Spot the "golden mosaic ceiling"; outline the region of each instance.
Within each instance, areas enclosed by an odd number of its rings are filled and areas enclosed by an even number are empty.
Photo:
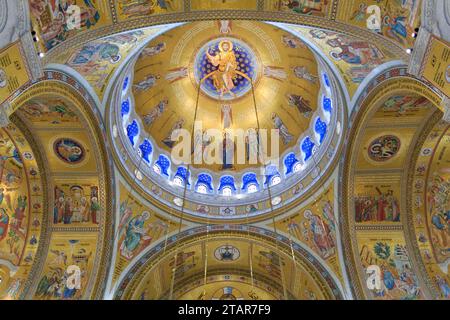
[[[408,74],[409,57],[405,49],[413,47],[421,19],[423,1],[335,0],[263,0],[81,1],[28,0],[35,45],[44,69],[41,79],[31,79],[21,41],[5,49],[5,56],[15,61],[0,73],[0,97],[12,122],[0,130],[0,299],[188,299],[207,300],[282,299],[450,299],[449,257],[449,124],[442,119],[449,79],[444,71],[425,68],[424,82]],[[169,155],[175,146],[170,134],[181,127],[191,132],[196,108],[203,130],[218,129],[222,134],[233,129],[256,129],[279,129],[280,152],[284,163],[287,153],[295,157],[277,173],[278,185],[268,173],[260,171],[253,194],[245,186],[245,174],[259,172],[249,164],[221,165],[193,164],[189,190],[185,191],[175,182],[181,167],[171,162],[167,174],[160,174],[154,168],[160,154]],[[68,266],[74,264],[80,266],[82,289],[69,289],[64,283]],[[65,21],[71,1],[80,6],[83,21],[79,29],[70,29]],[[381,288],[366,287],[367,270],[375,266],[381,270]],[[213,176],[209,193],[200,192],[200,176],[204,171]],[[234,193],[227,196],[219,186],[225,176],[233,176]],[[146,138],[150,140],[154,151],[145,168],[141,166]],[[317,130],[317,118],[322,118],[329,131],[324,141]],[[430,45],[425,62],[439,50],[448,50],[447,42],[437,49]],[[301,149],[306,136],[315,144],[308,153]],[[442,87],[433,87],[432,72],[440,73]],[[131,136],[135,118],[140,123],[140,134]],[[370,23],[371,13],[380,17],[381,25]],[[336,162],[344,149],[345,158],[339,171]],[[132,112],[129,117],[124,110],[126,99]],[[15,75],[16,87],[5,86]],[[327,111],[324,97],[334,106]],[[301,162],[300,172],[292,168]],[[257,120],[254,102],[260,115]]]
[[[173,145],[169,138],[174,128],[184,128],[192,132],[199,83],[203,78],[198,105],[198,115],[196,120],[202,122],[203,130],[214,129],[224,130],[235,129],[257,129],[258,127],[250,81],[246,77],[252,78],[261,129],[271,130],[276,128],[274,123],[277,119],[281,120],[287,129],[286,136],[282,136],[280,142],[280,154],[297,145],[302,134],[309,128],[318,104],[321,81],[317,62],[313,53],[301,40],[275,27],[258,22],[240,21],[227,22],[212,21],[189,24],[165,33],[150,42],[143,51],[135,66],[134,83],[133,90],[137,114],[141,117],[145,130],[157,146],[169,153]],[[233,44],[238,74],[234,75],[232,94],[228,92],[221,95],[213,83],[216,67],[206,58],[206,50],[212,57],[219,54],[219,45],[229,40]],[[214,171],[220,170],[221,166],[213,165],[204,167]],[[246,164],[234,166],[235,170],[246,169]],[[301,99],[304,103],[296,105],[294,99]],[[224,84],[220,75],[217,79],[220,86]],[[224,54],[222,60],[229,59]]]

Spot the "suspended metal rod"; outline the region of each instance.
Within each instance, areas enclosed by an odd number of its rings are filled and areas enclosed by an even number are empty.
[[[267,186],[268,192],[270,205],[270,209],[272,214],[272,220],[275,236],[276,237],[275,242],[276,248],[278,252],[276,254],[278,258],[278,262],[280,267],[281,277],[283,289],[284,297],[285,300],[288,300],[288,296],[287,292],[285,275],[281,255],[279,255],[280,249],[277,227],[275,223],[274,210],[273,201],[270,183],[269,182]],[[258,130],[258,134],[259,135],[261,129],[258,110],[254,88],[253,80],[251,80],[252,93],[255,112]],[[265,173],[267,169],[267,165],[265,157],[262,154],[261,158],[263,162],[264,171]],[[260,147],[261,149],[261,144],[260,140],[258,136],[258,154],[261,152]]]
[[[190,162],[187,166],[187,172],[186,177],[184,182],[184,186],[182,204],[179,222],[179,226],[178,230],[177,239],[181,233],[184,217],[186,199],[188,182],[190,171],[191,166]],[[175,279],[177,268],[179,248],[181,246],[176,246],[174,261],[174,265],[172,271],[172,280],[171,284],[169,300],[173,300],[173,293],[174,289]],[[192,126],[191,137],[191,141],[194,141],[195,127],[195,123],[197,119],[198,112],[199,106],[200,91],[202,82],[200,82],[198,86],[196,102],[195,107],[194,118]]]

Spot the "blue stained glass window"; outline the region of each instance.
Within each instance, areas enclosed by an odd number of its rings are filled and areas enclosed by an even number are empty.
[[[305,138],[301,146],[301,148],[304,154],[304,161],[306,161],[311,158],[311,157],[313,153],[313,149],[315,145],[312,141],[310,137],[306,137],[308,138]]]
[[[128,89],[129,81],[129,77],[126,77],[123,84],[123,91],[126,91]]]
[[[284,163],[286,170],[286,175],[288,175],[294,172],[294,168],[297,163],[299,163],[299,162],[294,153],[291,153],[285,158]]]
[[[128,98],[127,100],[123,101],[121,105],[121,113],[122,119],[126,114],[127,116],[130,112],[130,102]]]
[[[246,191],[247,191],[249,186],[251,185],[255,185],[258,189],[259,187],[259,185],[256,174],[254,173],[248,173],[244,175],[242,179],[243,181],[243,185],[242,189]]]
[[[320,139],[319,138],[320,143],[322,143],[326,136],[327,132],[327,124],[324,122],[319,118],[318,118],[315,124],[315,132],[319,135]]]
[[[235,191],[237,190],[235,183],[234,177],[230,176],[223,176],[222,178],[221,176],[220,182],[219,191],[221,191],[225,188],[228,187]]]
[[[330,84],[330,81],[328,76],[325,72],[323,75],[324,81],[326,86],[328,87],[332,86]]]
[[[169,175],[169,169],[171,164],[169,159],[165,156],[164,155],[160,155],[158,159],[155,163],[159,168],[161,172],[161,174],[168,177]]]
[[[267,186],[269,185],[270,186],[274,185],[273,181],[280,180],[281,178],[280,174],[277,168],[277,167],[272,165],[272,166],[267,167],[265,177],[266,175],[266,179],[264,185]],[[277,184],[276,182],[275,184]]]
[[[139,134],[139,126],[136,120],[134,120],[127,128],[127,135],[133,147],[136,143],[136,138]]]
[[[198,176],[196,187],[197,188],[201,185],[202,185],[206,186],[210,193],[211,192],[213,191],[212,178],[209,174],[205,174],[203,173],[199,175]]]
[[[324,95],[323,102],[323,109],[327,112],[331,113],[332,111],[332,102],[331,98],[329,98],[325,96]]]
[[[182,180],[183,182],[183,187],[185,183],[189,186],[190,185],[189,180],[190,174],[187,169],[188,168],[183,167],[179,167],[177,170],[176,175],[175,173],[175,178],[178,178]]]
[[[141,150],[142,154],[142,158],[148,163],[152,162],[151,161],[150,157],[152,153],[153,149],[153,148],[150,142],[146,138],[143,143],[140,145],[139,149]]]

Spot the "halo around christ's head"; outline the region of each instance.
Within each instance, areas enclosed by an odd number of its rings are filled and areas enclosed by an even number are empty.
[[[219,43],[219,50],[222,52],[228,52],[233,51],[234,47],[234,46],[232,42],[228,40],[224,40]],[[228,49],[224,49],[224,45],[226,44],[228,45]]]

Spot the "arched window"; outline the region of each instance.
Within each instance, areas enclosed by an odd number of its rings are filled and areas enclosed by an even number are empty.
[[[188,168],[183,167],[179,167],[174,177],[174,184],[180,187],[185,187],[185,183],[189,188],[190,185],[189,180],[190,174],[187,169]]]
[[[122,118],[130,114],[130,100],[128,99],[126,100],[124,100],[121,105],[121,114]]]
[[[206,194],[208,193],[208,189],[206,185],[202,184],[199,184],[198,186],[197,184],[196,191],[201,194]]]
[[[325,73],[323,73],[323,77],[324,81],[326,87],[329,88],[331,87],[329,78],[327,74]]]
[[[286,175],[292,174],[292,173],[300,171],[301,167],[301,163],[299,161],[296,157],[294,153],[291,153],[287,155],[284,161],[284,163],[286,170]],[[295,168],[299,169],[298,170],[299,171],[295,171]],[[298,167],[299,164],[300,166],[300,168],[296,168]]]
[[[222,176],[220,180],[219,192],[223,195],[226,196],[230,196],[238,189],[236,189],[234,177],[230,176]]]
[[[317,118],[315,125],[315,132],[318,137],[317,141],[318,139],[321,145],[326,136],[327,132],[327,126],[325,122],[324,122],[319,118]]]
[[[298,162],[294,165],[293,169],[293,173],[297,173],[303,170],[304,166],[304,165],[299,162]]]
[[[276,166],[272,165],[267,167],[265,176],[266,176],[265,184],[266,188],[268,186],[273,187],[271,186],[275,186],[281,183],[281,176]]]
[[[225,196],[232,196],[233,192],[232,188],[227,186],[228,187],[224,187],[222,190],[222,195]]]
[[[250,193],[254,193],[259,191],[259,185],[256,174],[254,173],[248,173],[243,176],[242,181],[243,182],[242,189],[245,192]]]
[[[169,177],[169,173],[170,165],[171,165],[170,161],[166,156],[162,155],[160,155],[158,159],[155,163],[153,167],[153,169],[156,173],[164,176]]]
[[[301,144],[301,149],[304,157],[304,161],[305,161],[309,160],[312,156],[313,154],[313,150],[315,146],[310,137],[306,137],[303,141],[302,146]]]
[[[250,184],[247,189],[247,192],[250,194],[255,193],[259,191],[259,189],[258,185],[254,184]]]
[[[328,112],[330,115],[332,111],[332,102],[331,98],[330,98],[326,96],[324,96],[323,99],[323,107],[324,111]]]
[[[123,88],[122,89],[123,93],[126,93],[128,89],[129,85],[129,76],[127,76],[124,80],[123,84]]]
[[[198,193],[205,194],[213,192],[212,178],[209,174],[201,173],[203,174],[199,174],[198,177],[196,185],[196,190]]]
[[[141,150],[142,157],[147,163],[151,163],[151,157],[153,149],[153,148],[149,140],[147,139],[145,139],[143,143],[139,146],[140,152]]]
[[[136,120],[134,120],[127,128],[127,135],[132,146],[134,147],[136,143],[136,141],[140,131],[139,126]]]

